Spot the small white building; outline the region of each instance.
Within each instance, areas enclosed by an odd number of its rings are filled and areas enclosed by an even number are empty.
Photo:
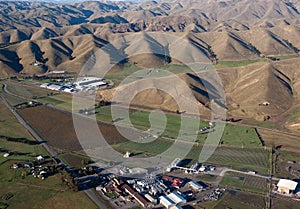
[[[278,189],[277,191],[283,194],[290,194],[295,191],[296,187],[297,187],[298,183],[294,181],[286,179],[280,179],[280,180],[277,185]]]
[[[40,155],[41,156],[37,156],[36,159],[36,160],[40,161],[44,160],[44,157]]]
[[[124,155],[123,157],[126,158],[130,158],[131,157],[131,153],[127,151]]]

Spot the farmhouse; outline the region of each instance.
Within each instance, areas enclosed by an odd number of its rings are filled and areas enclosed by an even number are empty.
[[[277,191],[283,194],[291,194],[294,190],[295,192],[296,186],[297,188],[298,183],[294,181],[286,179],[280,179],[280,180],[277,185],[278,189]]]

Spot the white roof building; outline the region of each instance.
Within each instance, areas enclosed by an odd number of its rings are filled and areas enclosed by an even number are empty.
[[[170,198],[174,203],[175,201],[175,205],[180,205],[186,203],[186,199],[182,197],[182,196],[175,192],[170,194],[169,193],[168,198]]]
[[[36,159],[37,160],[39,161],[44,160],[44,157],[40,155],[41,156],[37,156]]]
[[[175,202],[172,201],[169,197],[165,196],[162,196],[158,199],[160,199],[160,204],[161,204],[168,209],[172,208],[171,207],[176,205]]]
[[[280,180],[277,185],[278,189],[278,192],[285,194],[289,194],[293,192],[293,190],[294,192],[296,188],[298,184],[298,183],[294,181],[286,179],[280,179]]]
[[[191,187],[195,190],[199,190],[198,191],[203,189],[204,187],[204,186],[199,184],[199,183],[192,181],[191,181],[188,183],[190,186]]]
[[[62,86],[60,86],[62,85],[52,84],[47,87],[47,88],[51,90],[54,90],[59,91],[60,90]]]

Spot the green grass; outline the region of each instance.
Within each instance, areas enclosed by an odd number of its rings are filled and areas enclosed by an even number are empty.
[[[61,109],[63,109],[67,111],[72,112],[72,106],[74,102],[74,105],[75,109],[81,109],[82,104],[84,103],[85,99],[76,97],[76,100],[73,101],[73,95],[69,94],[62,94],[58,93],[58,94],[53,95],[39,98],[38,100],[43,103],[49,104]]]
[[[11,208],[15,209],[24,208],[83,208],[97,208],[88,198],[82,191],[77,193],[69,190],[65,185],[61,183],[60,173],[49,177],[44,180],[39,179],[35,178],[31,175],[25,177],[24,180],[21,176],[23,170],[24,171],[27,169],[13,169],[9,167],[16,162],[23,162],[25,159],[22,160],[10,159],[4,163],[0,164],[0,183],[1,187],[0,192],[0,198],[7,194],[11,194],[14,196],[8,200],[1,200],[2,204],[7,204]]]
[[[284,60],[298,57],[300,56],[293,54],[289,55],[276,56],[274,57],[280,60]]]
[[[18,123],[18,121],[15,117],[5,105],[0,100],[0,116],[1,114],[0,121],[0,135],[16,138],[19,137],[30,139],[34,139],[32,137],[26,129],[24,129],[22,125]]]
[[[259,121],[248,119],[243,119],[242,123],[253,126],[264,127],[264,128],[275,129],[279,128],[279,126],[278,125],[268,121],[263,121],[265,122]]]
[[[237,126],[226,124],[223,135],[220,142],[225,145],[244,146],[262,146],[255,129],[241,126]],[[178,133],[181,126],[181,115],[171,114],[166,114],[167,124],[162,136],[174,139],[178,138]],[[142,130],[146,130],[150,128],[150,123],[149,118],[150,112],[146,111],[138,110],[130,110],[129,115],[131,122],[134,126],[134,127]],[[105,107],[101,107],[97,109],[96,118],[101,121],[109,123],[112,123],[111,109],[110,105]],[[196,131],[189,127],[185,127],[186,135],[190,136],[188,137],[183,135],[178,139],[183,140],[188,140],[193,137],[198,137],[195,140],[199,143],[204,143],[208,134],[200,134],[196,136]],[[118,125],[124,126],[128,126],[128,120],[119,120]],[[207,126],[208,122],[204,121],[200,121],[200,124],[198,130],[203,127]],[[155,123],[161,124],[163,123],[163,119],[157,118]],[[115,110],[120,111],[125,109],[121,107],[119,107]],[[189,120],[195,120],[194,118]],[[186,116],[182,116],[186,118]],[[195,134],[194,136],[191,135]]]
[[[13,163],[18,162],[30,161],[34,159],[34,156],[39,155],[47,156],[48,154],[42,145],[31,145],[20,142],[12,142],[2,138],[0,140],[0,148],[12,152],[24,153],[21,155],[12,155],[6,158],[2,157],[3,153],[0,152],[0,198],[9,193],[14,195],[10,200],[0,200],[0,208],[8,206],[8,208],[17,209],[22,208],[26,209],[39,208],[57,208],[61,209],[76,208],[97,208],[91,200],[82,192],[77,192],[69,191],[65,186],[61,184],[60,175],[55,175],[48,178],[43,181],[40,179],[33,178],[33,176],[28,176],[22,179],[21,174],[23,169],[11,169],[10,167]],[[0,135],[15,138],[25,138],[29,140],[34,140],[32,137],[15,118],[12,114],[2,102],[0,102]]]
[[[236,126],[228,124],[226,124],[222,138],[220,143],[226,145],[248,146],[262,146],[262,145],[256,132],[255,129],[241,126]]]
[[[132,152],[134,154],[138,154],[144,156],[153,155],[151,156],[156,155],[161,153],[168,149],[172,144],[172,142],[167,140],[159,139],[158,139],[153,142],[145,144],[138,143],[131,141],[129,141],[121,143],[114,145],[113,146],[114,149],[123,153],[127,152],[128,151]]]
[[[174,74],[189,73],[193,73],[193,72],[189,67],[185,65],[175,64],[167,64],[167,65],[161,68],[161,70],[166,70]]]
[[[265,62],[268,60],[264,59],[260,58],[260,59],[251,60],[247,60],[231,61],[219,61],[215,66],[216,69],[224,68],[237,67],[245,66],[251,64],[259,62]]]
[[[67,164],[71,167],[75,168],[79,168],[83,166],[83,162],[89,162],[91,159],[89,157],[69,152],[71,153],[65,153],[58,155],[59,157],[60,158]]]
[[[34,139],[31,135],[18,121],[15,117],[5,105],[1,102],[0,103],[0,113],[1,117],[0,122],[0,135],[7,137],[16,138],[23,138],[26,140],[34,140]],[[10,152],[17,152],[22,153],[25,155],[15,156],[10,156],[9,158],[13,157],[17,157],[22,158],[34,155],[46,155],[47,153],[42,146],[43,145],[31,145],[19,142],[8,141],[8,140],[1,138],[0,141],[0,146],[1,148],[9,151]]]

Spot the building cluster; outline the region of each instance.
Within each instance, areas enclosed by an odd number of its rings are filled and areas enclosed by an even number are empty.
[[[42,156],[38,156],[31,162],[23,162],[13,163],[11,166],[12,169],[27,169],[26,172],[23,177],[28,176],[26,175],[31,175],[36,178],[39,178],[43,180],[54,173],[56,169],[56,166],[54,165],[52,160],[47,160]]]
[[[115,176],[107,178],[107,181],[103,182],[95,189],[100,193],[104,194],[114,200],[117,198],[125,202],[130,202],[134,201],[144,208],[152,207],[161,205],[168,209],[180,209],[190,199],[189,195],[193,195],[192,191],[189,194],[180,192],[179,189],[183,187],[188,184],[190,189],[194,190],[196,192],[202,191],[205,187],[203,184],[193,181],[176,177],[165,175],[162,176],[146,176],[145,178],[137,179],[119,178]],[[126,208],[124,205],[122,207]],[[116,203],[120,205],[120,203]]]
[[[60,84],[46,83],[41,84],[40,87],[55,91],[60,91],[68,93],[84,92],[93,91],[97,90],[99,88],[108,86],[107,85],[107,83],[102,80],[104,80],[103,78],[91,77],[81,77],[77,79],[77,81],[64,84]]]
[[[199,163],[196,163],[192,165],[189,167],[185,167],[181,166],[181,160],[180,158],[176,158],[167,168],[166,170],[167,172],[171,172],[173,170],[177,169],[184,170],[186,174],[187,173],[195,173],[197,174],[203,172],[208,172],[213,171],[217,168],[213,166],[204,165]]]

